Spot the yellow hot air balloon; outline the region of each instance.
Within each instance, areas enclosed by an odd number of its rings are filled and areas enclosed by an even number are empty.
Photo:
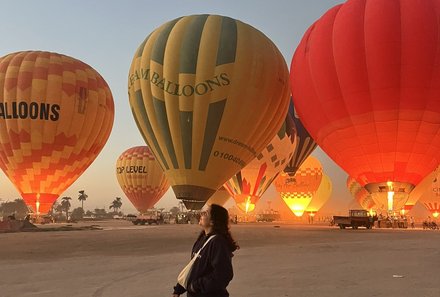
[[[232,197],[230,195],[227,190],[223,187],[222,187],[216,191],[209,199],[206,203],[207,205],[216,204],[222,206]]]
[[[310,155],[297,171],[295,175],[292,176],[284,172],[280,173],[274,183],[277,191],[290,209],[296,216],[302,216],[319,187],[322,177],[322,167],[320,161]]]
[[[18,190],[26,203],[38,214],[47,214],[57,197],[70,186],[96,158],[106,142],[112,129],[114,114],[114,105],[111,92],[106,82],[93,68],[78,60],[64,55],[48,52],[29,51],[10,54],[0,59],[0,166]]]
[[[260,198],[271,184],[276,175],[283,169],[292,157],[296,144],[296,131],[293,119],[293,109],[288,113],[281,128],[264,150],[249,164],[225,183],[224,186],[236,202],[237,206],[243,211],[247,212],[252,211]],[[290,103],[293,107],[293,102]]]
[[[321,183],[318,189],[312,199],[310,203],[306,209],[306,213],[307,212],[312,215],[319,211],[324,204],[329,200],[332,192],[332,183],[328,175],[324,174],[322,176]]]
[[[163,171],[150,150],[147,146],[137,146],[129,149],[122,153],[117,160],[116,165],[116,173],[117,179],[124,193],[138,211],[142,213],[153,207],[162,197],[169,188],[169,185]]]
[[[254,158],[268,144],[284,121],[289,102],[288,71],[283,57],[277,48],[264,34],[252,27],[232,18],[213,15],[195,15],[179,18],[166,23],[151,33],[140,46],[136,52],[131,65],[128,82],[130,105],[139,130],[157,158],[165,172],[177,198],[182,199],[188,209],[200,209],[211,195],[225,182]]]

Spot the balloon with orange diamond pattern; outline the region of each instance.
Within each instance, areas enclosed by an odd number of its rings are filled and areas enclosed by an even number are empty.
[[[169,185],[163,171],[151,151],[147,146],[137,146],[124,151],[118,158],[116,164],[116,174],[118,182],[126,196],[138,211],[143,213],[154,206],[163,196],[169,188]]]
[[[15,186],[28,206],[38,214],[46,214],[54,202],[87,168],[95,159],[107,141],[112,128],[114,116],[114,105],[111,91],[102,76],[88,65],[71,57],[51,52],[28,51],[9,54],[0,58],[0,167]]]

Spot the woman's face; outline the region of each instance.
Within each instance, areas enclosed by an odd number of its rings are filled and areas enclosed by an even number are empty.
[[[212,224],[211,220],[210,211],[211,209],[209,205],[205,210],[201,212],[201,216],[200,218],[199,225],[203,228],[208,228],[213,225]]]

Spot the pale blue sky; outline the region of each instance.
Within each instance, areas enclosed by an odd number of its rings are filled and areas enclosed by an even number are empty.
[[[132,117],[129,107],[127,93],[127,77],[132,57],[137,47],[150,32],[165,22],[183,15],[200,14],[204,13],[225,15],[238,19],[255,27],[267,35],[279,48],[290,68],[291,58],[305,30],[326,11],[343,0],[281,0],[265,1],[259,0],[211,1],[179,0],[157,1],[115,1],[79,0],[75,1],[59,0],[42,1],[2,0],[0,14],[0,57],[12,52],[27,50],[44,50],[66,54],[81,60],[95,68],[107,81],[113,93],[116,112],[114,126],[109,140],[101,153],[91,166],[62,196],[71,196],[74,200],[74,206],[80,205],[76,199],[78,190],[85,189],[90,199],[85,203],[86,208],[107,207],[116,196],[124,197],[124,210],[129,211],[133,210],[117,183],[114,171],[116,159],[122,152],[130,147],[144,144]],[[345,208],[349,206],[351,198],[345,186],[347,175],[322,152],[318,151],[313,154],[318,157],[334,184],[333,204]],[[18,193],[2,172],[0,178],[0,199],[4,200],[19,197]],[[158,205],[169,208],[177,203],[171,189]],[[275,192],[271,187],[264,199],[277,199]]]

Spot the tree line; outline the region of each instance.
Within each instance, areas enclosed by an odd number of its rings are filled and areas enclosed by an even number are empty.
[[[51,210],[48,215],[49,215],[56,220],[64,220],[68,221],[73,220],[80,220],[86,218],[94,218],[98,219],[113,218],[114,215],[123,215],[120,211],[122,205],[122,201],[121,197],[116,197],[111,203],[108,209],[112,212],[108,212],[104,209],[96,208],[93,212],[89,210],[85,211],[84,204],[87,201],[88,197],[84,190],[79,190],[77,199],[81,202],[81,207],[76,208],[71,211],[72,205],[71,206],[72,197],[66,196],[61,198],[60,202],[55,202]],[[0,202],[0,217],[6,217],[13,214],[18,219],[22,219],[32,212],[25,203],[23,199],[19,198],[11,201]]]

